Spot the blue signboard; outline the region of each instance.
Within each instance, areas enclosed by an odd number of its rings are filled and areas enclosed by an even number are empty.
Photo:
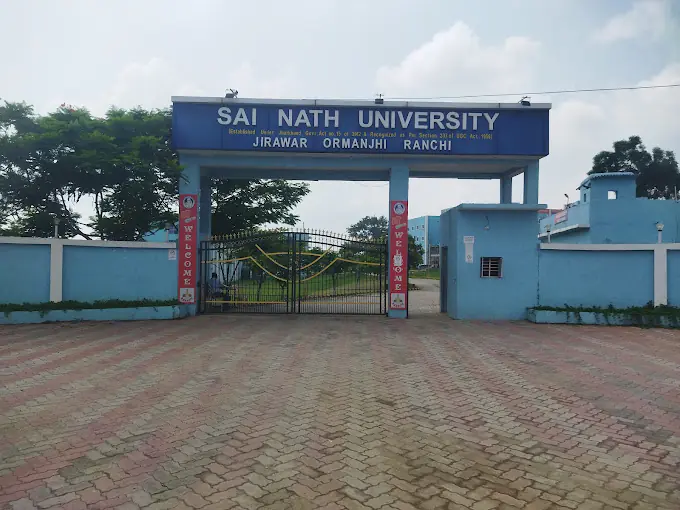
[[[173,105],[173,144],[176,149],[213,150],[259,152],[330,153],[355,154],[470,155],[544,156],[548,154],[548,132],[549,112],[548,108],[475,106],[471,108],[426,106],[412,107],[392,107],[388,104],[358,106],[336,105],[311,106],[304,104],[272,104],[175,101]]]

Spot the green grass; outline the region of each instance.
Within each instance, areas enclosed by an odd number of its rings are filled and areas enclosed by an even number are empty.
[[[440,280],[441,273],[439,268],[428,268],[430,269],[416,270],[409,270],[409,278],[423,279],[427,279]]]
[[[297,285],[295,291],[296,296],[303,298],[318,297],[329,297],[378,293],[380,289],[380,279],[378,275],[367,274],[361,273],[358,282],[355,273],[340,273],[334,277],[330,274],[324,274],[306,281],[300,281]],[[235,282],[233,294],[229,299],[248,301],[272,301],[285,300],[292,292],[292,284],[288,282],[281,282],[268,276],[262,284],[258,298],[259,281],[255,280],[243,280]],[[384,277],[381,285],[385,286]]]

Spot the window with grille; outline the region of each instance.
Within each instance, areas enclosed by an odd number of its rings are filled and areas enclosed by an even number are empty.
[[[480,273],[480,277],[485,278],[502,278],[502,257],[482,257],[481,260]]]

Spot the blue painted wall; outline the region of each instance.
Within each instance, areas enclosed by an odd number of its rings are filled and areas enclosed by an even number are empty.
[[[425,253],[423,259],[425,264],[431,264],[428,259],[429,251],[429,246],[438,246],[440,243],[440,216],[423,216],[410,219],[408,221],[409,234],[415,238],[416,244],[422,247]]]
[[[566,220],[559,223],[555,223],[556,215],[554,214],[541,218],[540,222],[541,228],[541,232],[546,232],[546,225],[550,225],[553,231],[559,229],[576,224],[587,225],[590,223],[590,203],[586,204],[580,202],[576,202],[571,204],[566,210]]]
[[[440,238],[441,240],[440,231],[440,216],[428,216],[428,238],[429,244],[435,246],[440,244]]]
[[[428,217],[426,216],[410,219],[408,221],[409,234],[415,238],[415,243],[423,247],[425,246],[425,224]]]
[[[667,290],[668,304],[672,306],[680,307],[680,251],[673,251],[669,250],[667,253],[667,271],[668,285]]]
[[[0,241],[0,303],[43,303],[49,301],[50,293],[50,245],[2,244]]]
[[[541,250],[539,262],[539,287],[538,292],[540,305],[560,307],[566,304],[572,306],[596,306],[605,307],[611,304],[617,307],[642,306],[653,300],[653,252],[639,251],[620,252],[610,251],[561,251]]]
[[[143,240],[147,242],[175,242],[177,239],[177,234],[168,234],[167,239],[166,238],[166,233],[165,229],[161,229],[156,231],[150,232],[143,236]]]
[[[450,237],[447,239],[448,251],[448,268],[449,284],[447,293],[448,297],[448,314],[453,317],[453,312],[458,311],[458,281],[457,272],[458,262],[463,246],[457,240],[461,239],[459,236],[458,222],[455,213],[452,212],[447,215],[449,227],[448,232]],[[444,241],[444,232],[442,229],[442,241]],[[442,219],[440,225],[445,223]]]
[[[591,207],[591,233],[590,242],[595,243],[656,243],[658,234],[655,223],[660,222],[664,224],[663,235],[663,242],[680,242],[680,204],[671,200],[650,200],[641,198],[632,200],[611,200],[600,203],[592,202]]]
[[[546,227],[549,223],[553,231],[571,225],[590,225],[587,230],[551,235],[551,243],[628,244],[657,243],[656,223],[664,223],[663,242],[680,242],[680,203],[672,200],[652,200],[635,197],[636,187],[634,175],[625,173],[591,175],[580,187],[580,200],[567,209],[567,222],[554,224],[555,214],[541,220],[541,232],[546,233]],[[616,191],[616,199],[608,199],[608,191]]]
[[[537,298],[538,226],[537,207],[529,208],[513,204],[478,206],[465,204],[442,213],[442,225],[449,226],[447,230],[442,229],[442,245],[449,245],[448,313],[451,317],[459,319],[526,319],[526,308],[535,305]],[[481,257],[503,257],[502,278],[481,278],[480,273]],[[464,236],[474,236],[473,263],[465,263]]]
[[[132,300],[149,299],[171,299],[177,296],[177,261],[168,260],[168,249],[112,248],[73,246],[65,246],[63,256],[63,300],[91,301],[110,299]]]

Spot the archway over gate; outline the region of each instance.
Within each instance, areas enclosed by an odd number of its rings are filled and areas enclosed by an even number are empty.
[[[404,270],[407,266],[408,177],[496,179],[500,182],[500,204],[511,204],[513,176],[524,173],[524,204],[538,205],[539,159],[548,154],[549,104],[367,102],[304,100],[299,101],[201,97],[173,97],[173,143],[183,167],[183,178],[180,182],[180,216],[178,293],[180,302],[187,303],[195,314],[201,273],[198,267],[198,243],[211,237],[210,183],[213,178],[389,181],[389,202],[386,206],[389,220],[387,279],[387,312],[390,317],[406,318],[408,308],[407,276]]]

